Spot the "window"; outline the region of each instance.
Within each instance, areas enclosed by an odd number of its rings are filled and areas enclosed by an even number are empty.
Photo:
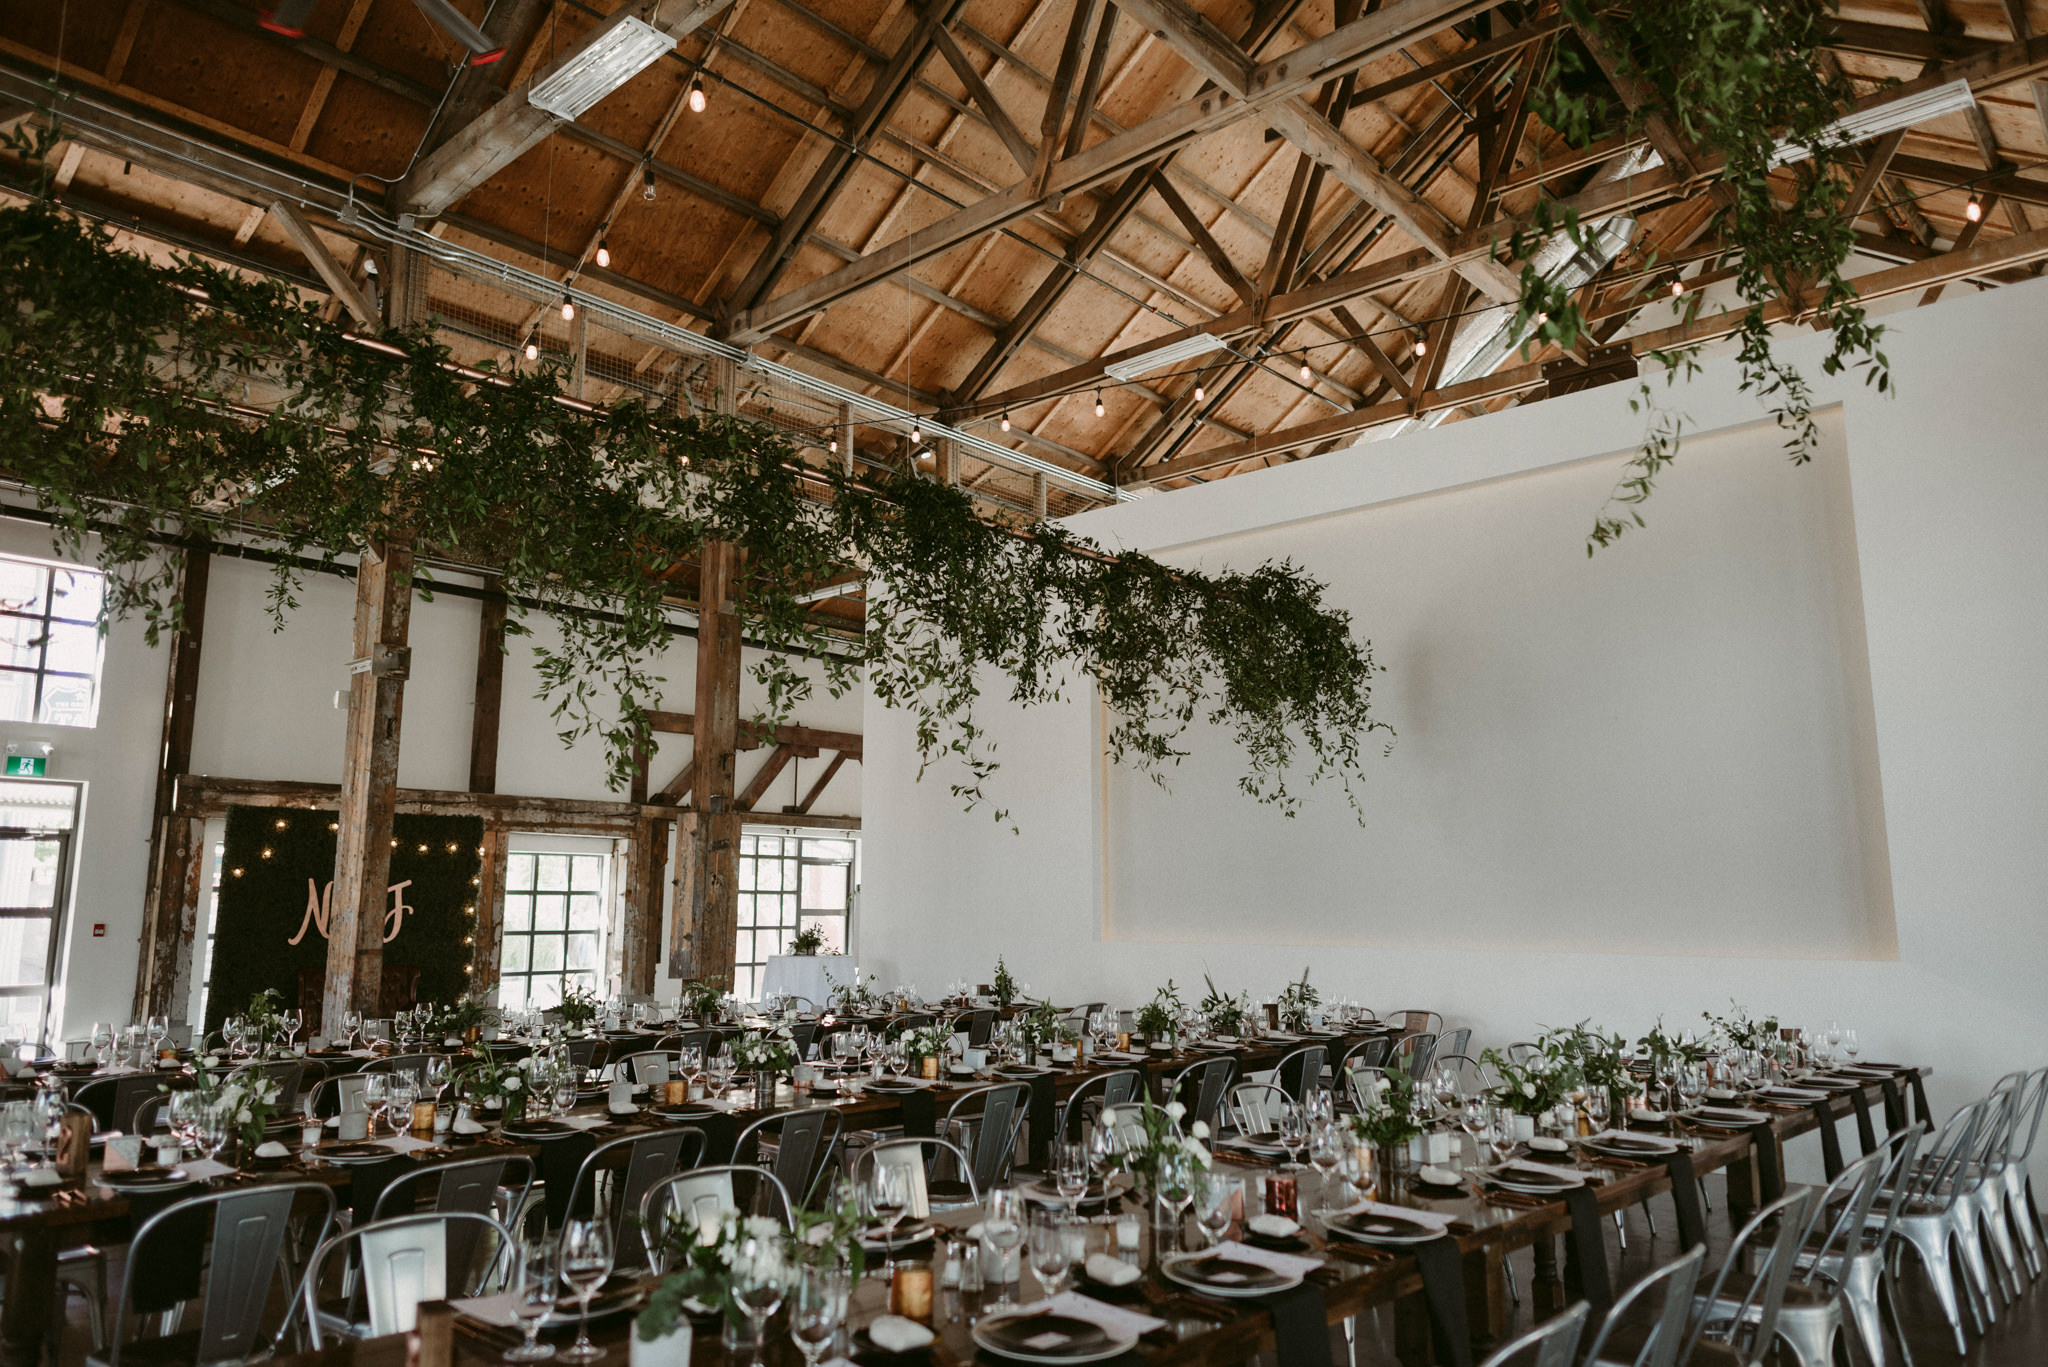
[[[19,1042],[41,1040],[46,1029],[67,892],[78,789],[74,784],[54,782],[0,781],[0,1039]]]
[[[105,578],[93,571],[14,557],[0,557],[0,720],[86,727],[95,725],[102,648],[99,627]]]
[[[849,838],[822,838],[768,830],[744,831],[740,847],[735,993],[744,999],[755,998],[768,956],[782,954],[798,930],[815,926],[824,932],[824,953],[842,953],[846,950],[852,901],[858,887],[858,842]]]
[[[508,1010],[543,1010],[559,1004],[567,987],[597,993],[603,971],[610,842],[541,837],[514,837],[508,857],[500,956],[499,1007]]]

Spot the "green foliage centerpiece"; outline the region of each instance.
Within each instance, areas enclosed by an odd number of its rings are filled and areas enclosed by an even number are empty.
[[[1248,990],[1234,997],[1220,992],[1209,975],[1204,973],[1206,993],[1198,1008],[1209,1030],[1218,1036],[1235,1036],[1244,1034],[1252,1015],[1252,1008]]]
[[[1173,982],[1170,978],[1167,983],[1156,991],[1154,997],[1137,1011],[1134,1023],[1139,1034],[1145,1038],[1149,1047],[1155,1047],[1163,1041],[1170,1049],[1178,1046],[1182,1002]]]
[[[1311,1017],[1320,1003],[1319,991],[1309,983],[1309,968],[1305,967],[1303,976],[1299,981],[1289,983],[1280,996],[1278,1013],[1283,1027],[1293,1033],[1310,1029]]]

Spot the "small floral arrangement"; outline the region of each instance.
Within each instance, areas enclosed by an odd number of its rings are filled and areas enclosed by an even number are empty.
[[[1360,1110],[1348,1118],[1353,1134],[1363,1142],[1376,1148],[1397,1147],[1425,1131],[1415,1114],[1416,1092],[1414,1081],[1404,1070],[1375,1075],[1368,1073],[1359,1076],[1358,1098]]]
[[[799,1209],[794,1215],[796,1245],[799,1258],[817,1264],[838,1264],[848,1269],[853,1283],[857,1285],[865,1270],[865,1251],[860,1240],[867,1225],[850,1179],[840,1175],[833,1182],[818,1209]]]
[[[1207,993],[1200,1004],[1200,1010],[1210,1030],[1218,1035],[1241,1035],[1253,1014],[1248,990],[1234,997],[1223,994],[1218,990],[1209,976],[1205,974]]]
[[[717,1015],[726,994],[723,978],[713,977],[689,981],[682,986],[680,997],[683,1015],[702,1020]]]
[[[823,928],[815,924],[799,930],[789,943],[788,954],[800,957],[815,957],[822,954],[825,946],[825,938]]]
[[[1059,1011],[1047,1000],[1032,1007],[1018,1019],[1018,1028],[1021,1038],[1032,1045],[1047,1046],[1059,1041],[1063,1033],[1063,1027]]]
[[[993,995],[999,1007],[1008,1008],[1020,994],[1018,984],[1007,968],[1001,955],[992,980]]]
[[[1546,1045],[1552,1045],[1576,1070],[1583,1085],[1622,1098],[1635,1095],[1640,1089],[1629,1069],[1629,1047],[1626,1038],[1620,1034],[1606,1035],[1583,1020],[1569,1027],[1548,1030],[1542,1037]]]
[[[912,1060],[926,1058],[945,1058],[954,1032],[950,1026],[942,1021],[925,1027],[908,1029],[901,1032],[899,1038],[906,1057]]]
[[[786,1073],[792,1071],[798,1061],[793,1035],[786,1025],[770,1031],[750,1031],[736,1038],[731,1044],[731,1055],[736,1068],[747,1073]]]
[[[831,995],[837,1002],[839,1009],[850,1014],[871,1012],[880,1004],[881,999],[874,986],[877,980],[873,972],[863,976],[856,968],[852,983],[841,985],[828,968],[824,973]]]
[[[1731,1014],[1724,1017],[1707,1012],[1702,1013],[1703,1018],[1710,1023],[1719,1034],[1735,1047],[1752,1052],[1773,1049],[1779,1044],[1779,1024],[1775,1016],[1753,1021],[1744,1008],[1731,999]]]
[[[1660,1016],[1652,1029],[1638,1040],[1638,1048],[1646,1054],[1653,1072],[1660,1075],[1677,1066],[1687,1066],[1701,1062],[1707,1051],[1706,1045],[1695,1036],[1667,1031]]]
[[[1167,983],[1156,991],[1152,1000],[1138,1010],[1134,1023],[1139,1033],[1154,1041],[1163,1040],[1177,1043],[1183,1005],[1173,982],[1170,978]]]
[[[1298,1032],[1309,1028],[1311,1016],[1320,1002],[1320,994],[1309,982],[1309,968],[1305,967],[1303,977],[1297,982],[1290,983],[1282,992],[1279,1001],[1279,1015],[1285,1029]]]
[[[1577,1070],[1554,1041],[1540,1045],[1519,1063],[1498,1050],[1487,1049],[1480,1060],[1491,1068],[1499,1080],[1490,1094],[1497,1103],[1521,1115],[1537,1116],[1552,1110],[1568,1096],[1578,1081]]]
[[[192,1089],[207,1107],[225,1107],[229,1109],[238,1134],[246,1149],[262,1143],[266,1127],[277,1113],[280,1091],[277,1080],[259,1067],[235,1071],[204,1055],[195,1060]],[[159,1083],[159,1091],[168,1092],[169,1088]]]
[[[481,998],[472,996],[464,998],[440,1010],[433,1019],[432,1028],[445,1036],[461,1036],[473,1029],[480,1029],[491,1021],[493,1013]]]
[[[530,1089],[527,1071],[514,1063],[502,1063],[490,1049],[481,1050],[474,1061],[456,1073],[454,1080],[459,1093],[480,1106],[499,1105],[510,1106],[516,1101],[523,1099]]]
[[[578,988],[569,988],[564,994],[560,1003],[553,1009],[561,1021],[574,1028],[585,1028],[595,1021],[601,1012],[601,1003],[594,993]]]
[[[670,1333],[692,1312],[719,1312],[736,1327],[746,1319],[730,1292],[734,1263],[747,1239],[764,1241],[781,1251],[788,1236],[780,1220],[763,1216],[742,1216],[737,1210],[725,1209],[715,1217],[703,1217],[693,1207],[669,1211],[664,1229],[654,1232],[649,1242],[667,1249],[669,1270],[659,1281],[637,1318],[641,1340],[652,1341]]]
[[[1184,1155],[1200,1168],[1207,1169],[1211,1164],[1211,1154],[1203,1142],[1210,1136],[1206,1123],[1196,1120],[1183,1132],[1181,1123],[1186,1114],[1186,1107],[1176,1099],[1161,1107],[1155,1106],[1149,1096],[1143,1096],[1135,1129],[1124,1132],[1124,1143],[1116,1161],[1121,1169],[1132,1174],[1145,1189],[1156,1190],[1161,1164],[1169,1155]]]

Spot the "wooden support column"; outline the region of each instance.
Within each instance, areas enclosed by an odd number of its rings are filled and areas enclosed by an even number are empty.
[[[509,847],[509,829],[498,821],[486,822],[478,878],[471,922],[473,949],[470,983],[472,993],[484,993],[496,987],[500,971],[502,918]]]
[[[850,477],[855,473],[855,429],[849,404],[841,403],[838,408],[836,432],[844,473]]]
[[[506,633],[507,603],[503,598],[485,599],[481,605],[469,772],[469,792],[495,793],[496,786]],[[502,589],[502,581],[494,577],[486,581],[486,589]]]
[[[653,994],[660,956],[666,884],[667,849],[672,823],[666,819],[641,817],[632,836],[626,874],[626,895],[624,899],[620,967],[623,992],[631,994]]]
[[[403,688],[409,660],[408,634],[412,589],[413,550],[408,540],[394,539],[376,552],[366,552],[358,568],[353,660],[351,666],[348,725],[339,808],[339,837],[330,916],[324,1018],[335,1023],[350,1010],[376,1014],[381,998],[383,933],[396,798]]]
[[[184,893],[189,865],[205,863],[203,835],[192,837],[188,822],[172,817],[176,780],[189,770],[211,556],[202,550],[187,550],[178,586],[179,622],[171,636],[158,771],[150,827],[142,938],[133,999],[133,1018],[163,1013],[182,1020],[188,997],[194,939],[192,930],[184,926]]]
[[[685,978],[733,977],[737,922],[737,853],[742,819],[735,803],[735,764],[738,745],[741,656],[740,619],[734,607],[742,552],[730,542],[706,542],[701,560],[692,772],[694,813],[678,825],[682,836],[670,975]]]

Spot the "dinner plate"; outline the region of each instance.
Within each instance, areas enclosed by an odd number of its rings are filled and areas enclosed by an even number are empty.
[[[1301,1275],[1282,1273],[1260,1264],[1234,1258],[1223,1253],[1209,1251],[1165,1259],[1158,1264],[1162,1275],[1178,1284],[1215,1296],[1236,1298],[1269,1295],[1301,1285]]]
[[[649,1108],[654,1114],[671,1119],[681,1119],[698,1118],[722,1113],[715,1108],[700,1102],[653,1106]]]
[[[910,1082],[886,1079],[876,1079],[865,1082],[864,1090],[873,1093],[904,1093],[921,1090],[918,1086]]]
[[[502,1132],[508,1139],[554,1139],[577,1133],[577,1128],[560,1121],[550,1120],[535,1121],[513,1121],[504,1123],[501,1127]]]
[[[121,1192],[141,1192],[170,1189],[196,1184],[199,1179],[193,1178],[182,1168],[161,1169],[157,1168],[108,1173],[103,1171],[96,1180],[102,1185]]]
[[[1023,1192],[1028,1199],[1041,1204],[1065,1206],[1069,1200],[1054,1187],[1041,1179],[1024,1187]],[[1077,1200],[1077,1205],[1087,1205],[1101,1202],[1116,1194],[1107,1191],[1100,1181],[1091,1181],[1087,1189]]]
[[[910,1247],[934,1237],[936,1226],[928,1220],[899,1225],[893,1237],[885,1237],[884,1226],[867,1226],[859,1237],[862,1245],[867,1248],[895,1251]]]
[[[1350,1241],[1378,1245],[1401,1246],[1423,1243],[1442,1236],[1445,1230],[1433,1225],[1373,1211],[1360,1211],[1331,1216],[1325,1223],[1329,1231]]]
[[[1769,1118],[1759,1114],[1741,1109],[1710,1106],[1700,1106],[1688,1113],[1689,1118],[1705,1124],[1746,1128]]]
[[[341,1165],[361,1165],[385,1160],[399,1156],[394,1151],[382,1144],[366,1142],[351,1142],[323,1146],[316,1151],[321,1159]]]
[[[991,1315],[972,1325],[971,1334],[977,1345],[990,1353],[1016,1361],[1061,1364],[1089,1363],[1117,1356],[1136,1346],[1137,1336],[1112,1331],[1090,1321],[1046,1311]]]
[[[1486,1181],[1504,1190],[1523,1194],[1544,1195],[1556,1194],[1584,1185],[1584,1178],[1575,1173],[1560,1171],[1554,1173],[1517,1168],[1510,1170],[1497,1170],[1487,1174]]]
[[[1609,1156],[1630,1158],[1645,1157],[1661,1157],[1678,1151],[1679,1145],[1668,1137],[1646,1136],[1617,1136],[1602,1140],[1586,1140],[1584,1146],[1587,1150]]]
[[[589,1307],[589,1319],[593,1322],[637,1308],[645,1299],[642,1280],[638,1275],[627,1273],[613,1273],[592,1297]],[[565,1295],[558,1298],[554,1309],[541,1322],[542,1330],[577,1325],[583,1318],[579,1303],[573,1295]]]

